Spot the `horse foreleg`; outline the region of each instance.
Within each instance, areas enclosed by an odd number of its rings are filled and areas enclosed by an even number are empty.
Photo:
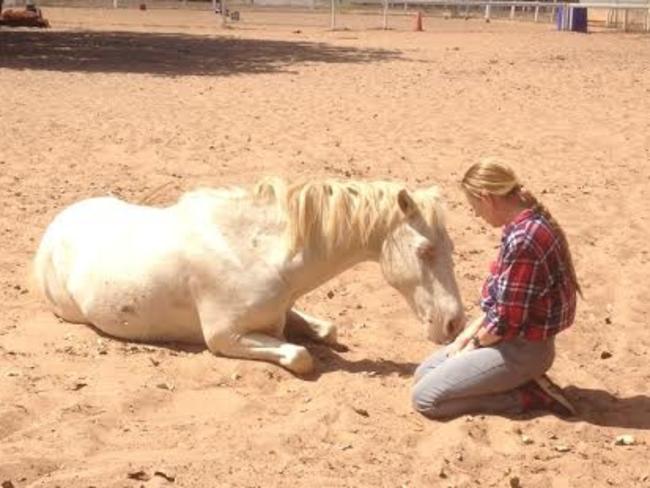
[[[287,312],[285,329],[288,333],[292,333],[297,335],[304,336],[316,341],[328,344],[337,344],[337,331],[335,325],[328,321],[316,318],[296,309],[291,309]]]
[[[296,374],[305,374],[313,371],[313,360],[307,349],[302,346],[292,344],[266,334],[256,332],[252,332],[243,335],[221,334],[210,337],[206,340],[209,350],[214,353],[230,357],[252,359],[272,362],[282,366]]]

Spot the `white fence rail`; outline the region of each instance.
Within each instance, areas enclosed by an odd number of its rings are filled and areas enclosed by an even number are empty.
[[[580,8],[607,10],[606,25],[611,26],[618,25],[620,20],[623,30],[627,31],[630,25],[630,13],[634,12],[643,17],[643,27],[645,31],[650,32],[650,2],[646,3],[632,2],[625,3],[611,2],[548,2],[512,0],[514,1],[490,0],[405,0],[401,1],[389,0],[353,0],[351,1],[366,4],[377,4],[383,6],[384,16],[386,16],[390,7],[402,6],[404,10],[431,7],[451,8],[459,12],[471,9],[482,9],[486,20],[490,20],[495,9],[509,10],[509,18],[515,21],[518,11],[533,12],[533,21],[538,22],[540,18],[540,11],[551,11],[553,19],[558,9],[565,9],[566,14],[563,18],[566,30],[571,24],[571,19],[573,15],[573,9]],[[386,26],[386,20],[382,23]]]
[[[64,6],[71,5],[122,8],[132,8],[141,3],[149,3],[160,8],[192,8],[216,10],[218,5],[220,12],[225,12],[228,3],[235,8],[239,6],[253,8],[259,6],[270,9],[275,7],[302,8],[310,10],[326,8],[329,12],[330,28],[337,29],[338,15],[339,11],[349,11],[350,7],[377,7],[381,18],[381,28],[389,28],[389,16],[413,15],[412,10],[420,9],[426,12],[436,8],[450,10],[458,15],[478,14],[486,20],[494,18],[527,19],[536,22],[555,22],[558,9],[563,9],[562,21],[570,26],[574,8],[583,8],[604,12],[601,18],[605,26],[619,27],[626,31],[631,27],[650,32],[650,0],[623,0],[624,3],[613,1],[588,1],[582,2],[503,0],[273,0],[267,4],[262,0],[104,0],[37,0],[38,4]],[[4,0],[4,6],[23,5],[27,0]],[[590,22],[593,15],[589,12]]]

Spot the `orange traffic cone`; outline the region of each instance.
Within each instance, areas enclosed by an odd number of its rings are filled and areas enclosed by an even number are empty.
[[[419,10],[416,14],[414,21],[414,31],[423,31],[422,20],[422,14]]]

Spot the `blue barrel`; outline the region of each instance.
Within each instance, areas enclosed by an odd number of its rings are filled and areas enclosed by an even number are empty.
[[[583,7],[576,7],[572,8],[573,12],[571,26],[571,31],[580,32],[584,33],[588,32],[588,23],[587,8]]]
[[[583,7],[575,7],[567,5],[560,5],[557,9],[556,20],[557,30],[568,30],[576,32],[588,32],[588,27],[587,8]]]

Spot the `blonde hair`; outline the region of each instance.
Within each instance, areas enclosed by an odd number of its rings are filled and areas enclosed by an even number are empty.
[[[492,159],[487,159],[471,166],[466,172],[461,181],[461,187],[467,194],[477,198],[487,195],[492,195],[504,197],[515,196],[526,206],[544,217],[558,234],[568,266],[571,278],[578,292],[582,297],[582,292],[577,277],[567,238],[565,232],[546,207],[528,190],[521,184],[511,168]]]

